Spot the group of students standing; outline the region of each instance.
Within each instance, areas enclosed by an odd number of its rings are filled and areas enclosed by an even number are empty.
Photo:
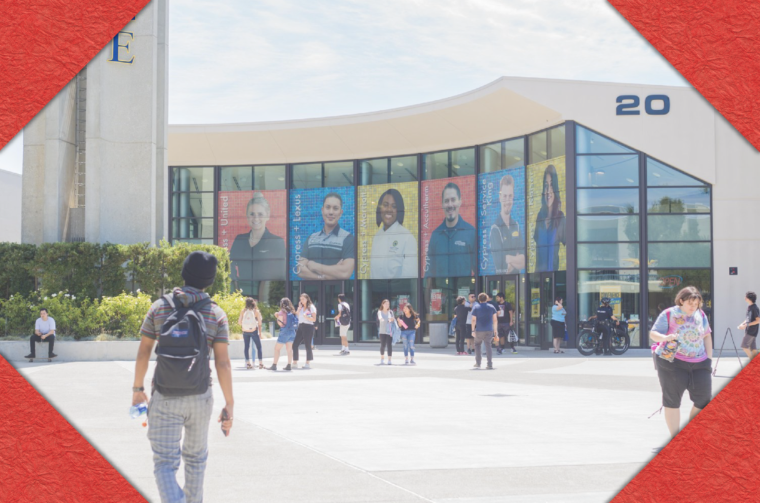
[[[502,354],[509,344],[512,354],[518,354],[514,344],[519,341],[514,331],[515,313],[513,305],[506,301],[505,294],[500,292],[495,295],[496,301],[487,293],[479,294],[478,303],[475,294],[471,293],[467,299],[462,296],[457,297],[453,320],[456,339],[456,355],[464,355],[473,354],[476,343],[473,327],[473,308],[481,302],[481,295],[485,296],[483,302],[492,306],[496,314],[496,333],[495,344],[498,354]],[[491,353],[492,342],[488,342],[489,353]]]
[[[380,352],[381,356],[380,365],[386,365],[385,352],[387,348],[388,355],[388,361],[387,365],[392,365],[392,358],[393,344],[396,338],[394,336],[397,332],[403,343],[403,348],[405,359],[405,365],[417,365],[414,359],[415,355],[415,343],[416,331],[420,325],[419,315],[409,303],[403,306],[401,315],[396,319],[393,312],[390,308],[390,303],[388,299],[384,299],[377,313],[378,332],[380,340]]]

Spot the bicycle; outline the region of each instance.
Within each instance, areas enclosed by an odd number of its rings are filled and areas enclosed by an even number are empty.
[[[598,334],[593,330],[595,321],[593,320],[579,322],[579,332],[577,336],[577,349],[583,356],[590,356],[595,353],[603,353],[603,333]],[[617,325],[613,324],[608,320],[607,322],[610,329],[610,350],[613,355],[623,355],[629,348],[630,342],[630,338],[628,334],[628,323],[622,319]]]

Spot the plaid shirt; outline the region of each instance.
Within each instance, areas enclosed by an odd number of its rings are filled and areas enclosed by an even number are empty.
[[[229,331],[227,316],[222,309],[212,302],[204,307],[200,312],[205,323],[208,347],[211,351],[214,342],[227,342]],[[162,298],[153,303],[146,316],[140,329],[141,335],[156,340],[160,334],[162,326],[173,310],[163,298]],[[175,288],[174,293],[183,305],[187,306],[210,296],[206,293],[193,287],[186,286],[182,288]]]

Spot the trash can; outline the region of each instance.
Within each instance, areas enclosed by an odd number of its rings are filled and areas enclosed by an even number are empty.
[[[429,343],[431,348],[445,348],[448,346],[449,340],[448,332],[449,324],[447,323],[429,323]]]

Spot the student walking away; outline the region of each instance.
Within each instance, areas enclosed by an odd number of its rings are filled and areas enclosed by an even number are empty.
[[[390,309],[390,304],[389,300],[385,299],[382,302],[377,314],[378,326],[378,330],[380,341],[381,366],[385,364],[385,349],[388,348],[388,365],[392,365],[391,359],[392,357],[392,328],[391,324],[395,322],[393,313]]]
[[[409,364],[416,365],[414,358],[415,356],[415,341],[416,331],[420,325],[420,321],[418,315],[408,302],[404,307],[401,315],[397,321],[398,325],[401,330],[401,336],[404,349],[405,361],[405,365]]]
[[[187,256],[181,272],[185,285],[153,303],[142,324],[140,331],[142,337],[137,356],[133,389],[132,406],[148,401],[144,388],[144,379],[148,369],[151,352],[155,344],[157,359],[148,411],[148,436],[154,456],[154,473],[162,502],[179,502],[196,503],[203,501],[203,484],[208,452],[208,434],[213,405],[213,397],[211,385],[210,354],[213,350],[216,373],[226,402],[218,421],[227,437],[232,427],[234,411],[231,367],[228,351],[228,320],[222,309],[215,304],[203,290],[213,284],[217,267],[217,260],[212,254],[196,251]],[[177,483],[176,474],[182,458],[184,462],[184,489]]]
[[[701,308],[703,300],[700,291],[690,285],[680,291],[675,297],[675,306],[661,312],[651,329],[650,338],[659,344],[656,349],[656,366],[662,391],[662,402],[666,422],[672,438],[676,436],[680,427],[680,409],[682,396],[687,389],[693,405],[690,415],[691,420],[711,401],[711,359],[713,350],[710,327],[706,316]]]
[[[498,334],[497,329],[498,325],[496,308],[488,302],[488,297],[486,293],[480,293],[478,297],[478,303],[472,307],[472,329],[474,334],[476,359],[475,368],[481,368],[481,345],[484,344],[487,358],[486,370],[492,370],[492,349],[491,344],[493,340],[498,340]]]
[[[34,335],[31,336],[30,341],[30,354],[24,358],[31,359],[36,358],[36,353],[35,342],[44,342],[48,343],[48,358],[52,358],[58,356],[53,351],[54,347],[56,327],[55,320],[48,315],[47,309],[43,308],[40,311],[40,316],[36,321]]]
[[[502,354],[503,350],[506,349],[506,344],[509,344],[513,354],[517,354],[517,351],[515,347],[515,341],[508,340],[510,331],[512,326],[512,321],[514,317],[514,309],[511,303],[507,302],[503,293],[496,293],[496,302],[498,326],[499,345],[497,350],[498,354]]]
[[[273,363],[267,370],[277,371],[277,363],[279,359],[281,349],[285,346],[287,355],[288,363],[284,369],[286,371],[290,371],[292,367],[293,355],[293,345],[296,335],[298,324],[298,316],[289,298],[283,298],[280,302],[280,310],[276,314],[276,320],[280,329],[273,355]]]
[[[317,318],[317,311],[308,294],[302,293],[299,299],[299,305],[297,310],[298,322],[298,327],[293,345],[293,368],[298,368],[299,350],[299,345],[303,342],[305,346],[307,355],[306,362],[302,369],[311,369],[310,363],[313,361],[312,341],[315,333],[315,322]]]
[[[465,351],[465,343],[467,332],[467,321],[472,308],[466,305],[465,297],[459,295],[456,300],[456,305],[454,311],[456,342],[456,347],[457,355],[468,355]]]
[[[756,304],[757,297],[755,292],[750,291],[746,293],[745,300],[748,305],[746,313],[746,320],[737,328],[746,332],[741,344],[741,347],[751,361],[759,353],[757,345],[757,338],[759,331],[759,308]]]
[[[341,340],[342,347],[340,355],[350,355],[348,340],[348,331],[351,324],[351,310],[349,305],[346,301],[346,297],[343,293],[338,295],[338,314],[335,318],[335,321],[339,328],[339,333]]]
[[[474,335],[472,329],[472,308],[476,303],[476,297],[474,293],[470,293],[467,300],[465,304],[470,309],[466,317],[466,331],[465,338],[468,349],[467,352],[469,354],[473,354],[474,348]]]
[[[554,351],[555,354],[564,353],[560,348],[561,341],[564,339],[565,333],[565,317],[567,313],[563,306],[563,300],[559,295],[556,299],[552,308],[551,321]]]
[[[239,316],[238,323],[242,329],[244,340],[244,355],[247,369],[254,369],[253,363],[258,353],[259,369],[263,369],[263,356],[261,342],[260,332],[262,325],[262,317],[254,298],[248,297],[245,302],[245,307]],[[252,357],[253,358],[249,359],[249,348],[251,345]]]

